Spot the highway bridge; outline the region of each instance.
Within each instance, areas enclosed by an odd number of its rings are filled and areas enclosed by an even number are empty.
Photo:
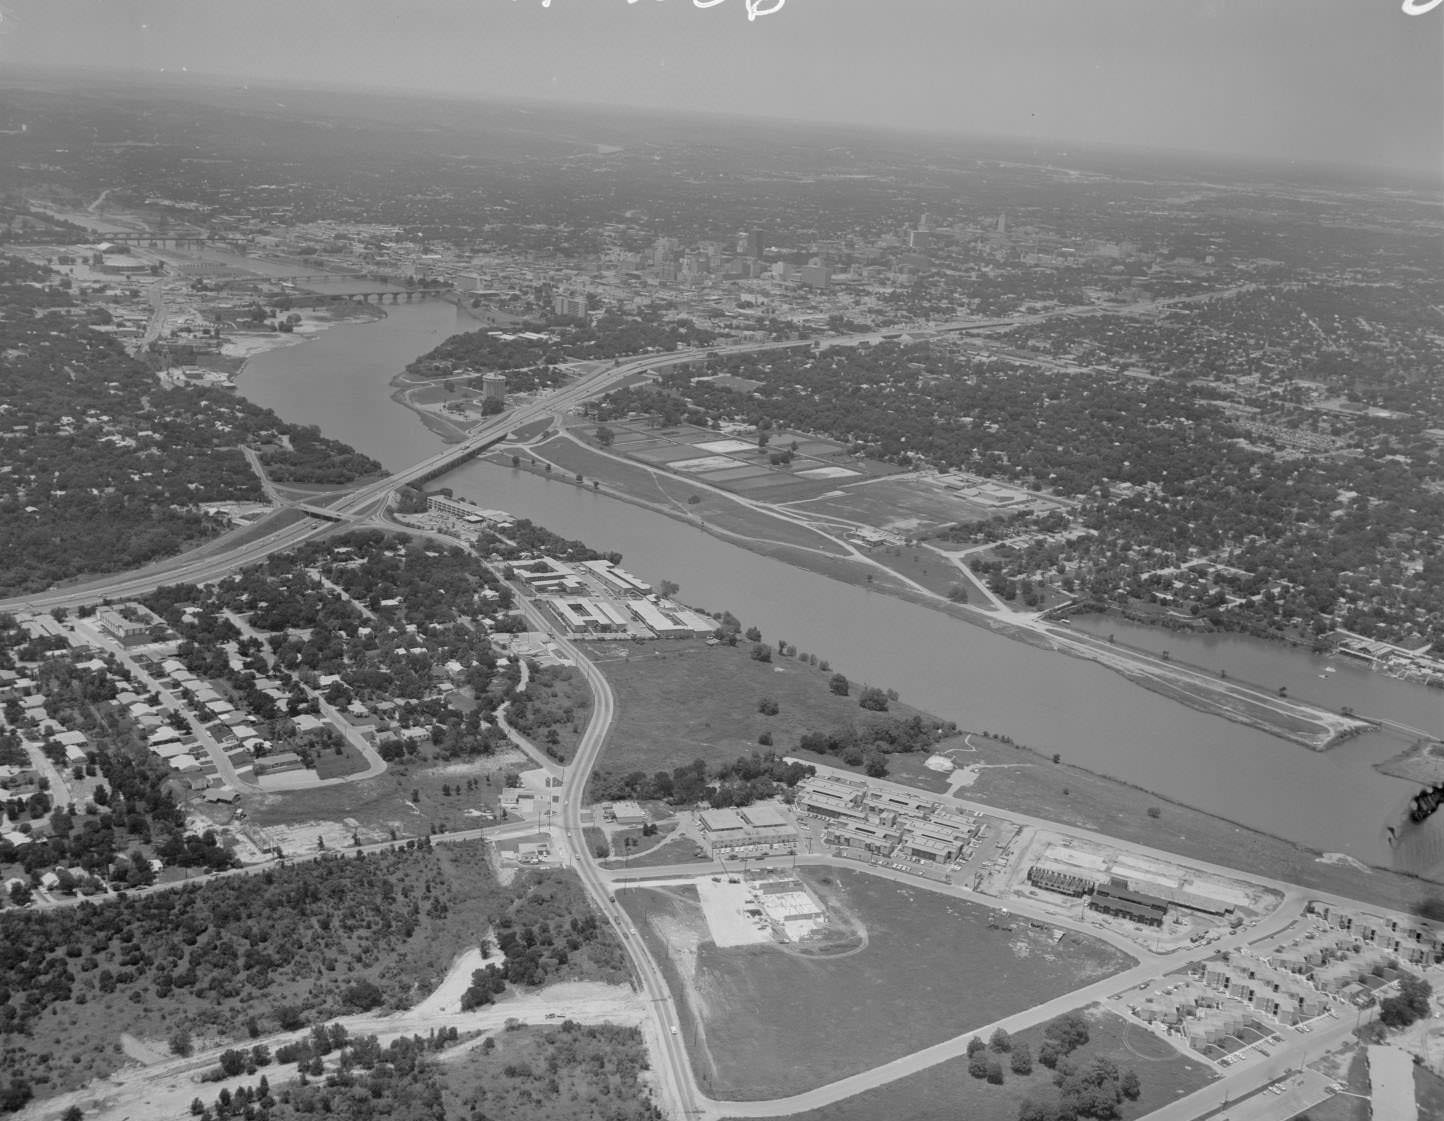
[[[146,246],[155,247],[167,245],[178,247],[207,244],[221,244],[242,247],[247,243],[241,236],[206,233],[124,233],[87,230],[80,234],[71,230],[53,229],[21,231],[4,243],[10,246],[32,246],[73,245],[89,242],[109,242],[119,245]]]

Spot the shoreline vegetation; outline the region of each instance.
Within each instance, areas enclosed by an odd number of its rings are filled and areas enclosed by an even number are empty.
[[[229,341],[230,353],[223,351],[221,356],[240,360],[240,366],[228,376],[228,383],[233,390],[252,358],[277,350],[301,345],[338,326],[375,322],[386,319],[388,313],[378,305],[353,303],[343,306],[325,308],[323,315],[319,309],[302,309],[303,321],[290,332],[250,333],[240,336],[240,341]]]
[[[528,447],[523,453],[505,444],[484,458],[497,465],[522,470],[567,484],[577,485],[691,525],[720,540],[833,579],[877,590],[1044,649],[1099,663],[1147,689],[1196,710],[1228,719],[1321,753],[1375,726],[1365,719],[1337,714],[1298,702],[1269,697],[1259,687],[1238,679],[1214,680],[1202,670],[1179,663],[1165,663],[1078,632],[1064,635],[1055,628],[1045,630],[914,587],[881,565],[869,571],[850,556],[764,536],[770,521],[795,535],[798,525],[735,502],[735,514],[759,534],[747,533],[692,514],[674,500],[660,501],[639,494],[604,469],[610,461],[573,437],[566,437],[565,455],[558,454],[558,441],[549,441],[542,448]],[[522,454],[521,465],[512,464],[513,454]],[[549,472],[540,464],[551,462],[556,469]],[[654,467],[637,468],[653,475]],[[819,546],[829,540],[818,534]]]

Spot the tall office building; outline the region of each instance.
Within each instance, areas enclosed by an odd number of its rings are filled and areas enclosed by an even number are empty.
[[[756,258],[760,257],[762,252],[761,233],[755,231],[745,231],[739,234],[737,245],[738,254],[745,257]]]
[[[504,403],[506,395],[507,383],[505,375],[495,372],[486,372],[482,378],[482,397],[483,401],[495,400]]]

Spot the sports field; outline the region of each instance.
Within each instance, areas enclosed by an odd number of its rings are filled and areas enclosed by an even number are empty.
[[[723,436],[712,430],[688,425],[654,428],[645,421],[613,421],[608,424],[614,434],[611,451],[639,461],[676,471],[745,496],[764,497],[768,501],[785,501],[819,495],[842,481],[886,476],[901,471],[897,466],[850,456],[842,443],[801,433],[778,431],[770,433],[766,445],[759,444],[757,436]],[[771,455],[783,449],[793,454],[790,463],[772,464]],[[593,430],[578,428],[590,440]]]
[[[749,1100],[797,1093],[870,1068],[1128,968],[1132,961],[1105,943],[1073,933],[1055,944],[1053,931],[1016,923],[992,923],[989,909],[859,871],[802,872],[846,932],[830,952],[808,952],[805,945],[716,947],[694,891],[683,897],[674,889],[628,889],[617,894],[683,1000],[683,1031],[700,1082],[715,1097]]]

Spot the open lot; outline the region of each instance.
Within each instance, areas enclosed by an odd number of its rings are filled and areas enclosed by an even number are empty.
[[[358,749],[348,740],[343,740],[339,745],[340,751],[328,750],[316,753],[314,770],[320,779],[327,779],[359,773],[367,769],[368,762]]]
[[[776,752],[788,752],[806,731],[825,731],[872,716],[858,706],[856,694],[845,697],[833,694],[827,685],[832,673],[805,664],[798,658],[775,657],[771,664],[752,660],[746,640],[734,648],[694,639],[602,646],[591,653],[616,694],[616,716],[598,763],[598,771],[617,773],[666,771],[701,758],[710,762],[729,761],[747,753],[766,750],[758,745],[759,734],[770,731]],[[780,712],[771,717],[758,713],[758,703],[764,696],[777,700]],[[894,702],[888,715],[911,716],[917,711]],[[774,644],[787,636],[764,633],[763,640]]]
[[[1055,944],[1053,929],[991,922],[991,910],[852,870],[805,874],[809,884],[849,928],[846,937],[810,954],[806,946],[759,945],[720,949],[713,944],[694,890],[632,889],[617,893],[682,998],[685,1037],[701,1084],[713,1096],[745,1100],[796,1093],[878,1065],[1126,968],[1132,961],[1100,941],[1071,933]]]
[[[498,823],[497,808],[507,769],[522,769],[521,755],[432,764],[400,763],[375,778],[340,785],[245,797],[249,825],[264,829],[316,822],[355,822],[345,827],[348,843],[353,829],[363,843],[388,840],[393,829],[400,838],[426,836],[433,825],[454,833]]]
[[[1028,1098],[1042,1103],[1056,1098],[1051,1071],[1037,1064],[1031,1076],[1012,1075],[1004,1055],[1005,1082],[999,1086],[969,1076],[966,1059],[945,1063],[924,1072],[827,1107],[792,1116],[788,1121],[873,1121],[887,1116],[913,1121],[1016,1121],[1021,1103]],[[1121,1115],[1125,1119],[1142,1117],[1214,1080],[1206,1066],[1186,1058],[1154,1034],[1115,1015],[1091,1013],[1090,1042],[1074,1053],[1081,1063],[1101,1055],[1138,1074],[1143,1092],[1137,1102],[1125,1103]],[[1035,1057],[1043,1038],[1040,1028],[1014,1035],[1014,1043],[1027,1042]]]
[[[616,433],[612,450],[640,460],[699,475],[705,481],[756,498],[762,490],[770,501],[818,496],[837,485],[838,480],[881,477],[902,471],[897,465],[856,458],[839,442],[784,430],[772,432],[766,447],[760,447],[756,437],[721,437],[713,430],[686,425],[655,429],[640,421],[611,421],[608,426]],[[794,456],[788,464],[771,464],[769,456],[779,450],[790,450]],[[590,429],[579,430],[590,437]]]
[[[701,522],[720,533],[761,547],[773,541],[841,556],[843,549],[803,526],[744,505],[721,493],[693,485],[692,478],[710,485],[716,481],[704,476],[668,475],[637,462],[630,462],[600,453],[561,436],[537,446],[537,455],[553,462],[562,470],[548,475],[560,484],[581,474],[589,487],[593,479],[601,481],[603,490],[694,523]],[[494,462],[510,465],[511,453],[501,452],[492,457]],[[522,456],[522,465],[531,469],[526,456]]]
[[[832,491],[817,497],[791,501],[788,506],[799,512],[835,517],[905,534],[914,535],[948,524],[989,520],[996,511],[970,501],[928,481],[914,478],[899,478],[850,485],[834,483]]]

